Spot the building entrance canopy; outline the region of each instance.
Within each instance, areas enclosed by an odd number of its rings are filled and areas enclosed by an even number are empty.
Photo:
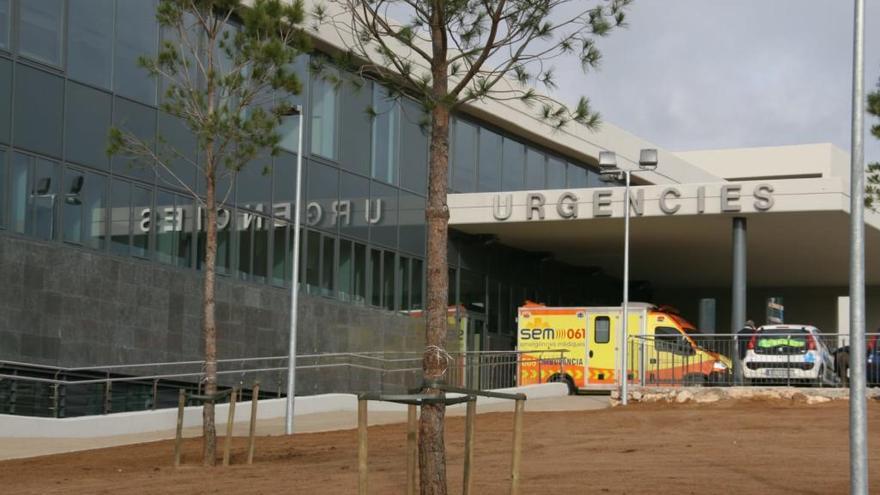
[[[845,286],[848,282],[849,210],[848,184],[838,178],[818,178],[690,184],[637,186],[631,192],[631,271],[634,279],[650,281],[655,287],[722,287],[731,284],[731,224],[734,217],[748,218],[748,277],[750,286]],[[503,244],[531,251],[544,252],[561,261],[580,266],[595,266],[614,276],[621,274],[623,251],[623,187],[603,188],[456,194],[448,195],[451,227],[470,234],[494,235]],[[880,214],[867,212],[867,264],[866,283],[871,286],[880,283],[880,257],[871,246],[880,246]]]

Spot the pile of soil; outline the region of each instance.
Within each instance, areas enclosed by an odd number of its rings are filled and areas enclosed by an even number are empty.
[[[848,401],[811,405],[790,401],[729,401],[705,405],[639,404],[590,412],[526,413],[522,470],[522,493],[728,493],[749,494],[804,493],[848,493]],[[311,493],[347,494],[357,491],[357,447],[355,430],[258,438],[255,465],[244,465],[246,438],[235,438],[232,467],[201,468],[199,439],[186,440],[183,468],[172,468],[173,441],[165,441],[34,458],[0,462],[0,490],[4,493],[89,493],[253,493],[258,494]],[[512,414],[494,413],[477,416],[474,489],[479,495],[508,493],[512,437]],[[405,426],[399,424],[369,427],[370,492],[378,494],[405,493]],[[447,422],[448,474],[451,493],[460,493],[463,456],[464,419],[451,417]],[[869,439],[880,430],[880,402],[869,402]],[[869,441],[871,473],[880,473],[880,450],[876,441]],[[872,491],[880,492],[880,475],[871,477]]]

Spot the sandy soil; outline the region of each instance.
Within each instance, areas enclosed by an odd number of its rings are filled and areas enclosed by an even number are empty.
[[[743,401],[701,405],[642,404],[594,411],[526,413],[522,493],[726,493],[755,494],[796,493],[831,494],[848,492],[848,403],[844,401],[815,405],[786,402],[755,402]],[[356,431],[350,430],[281,437],[262,437],[258,441],[256,462],[251,466],[242,465],[246,440],[237,437],[232,467],[204,469],[198,466],[200,440],[187,439],[183,469],[172,469],[172,442],[167,441],[18,460],[0,462],[0,490],[4,493],[256,493],[327,493],[356,493]],[[477,417],[475,494],[507,494],[513,417],[508,413],[489,413]],[[405,471],[403,424],[370,427],[370,493],[403,494]],[[463,445],[463,418],[450,418],[447,429],[450,493],[460,493]],[[880,491],[880,445],[870,442],[872,491]],[[872,401],[869,405],[869,429],[875,437],[880,425],[880,403]]]

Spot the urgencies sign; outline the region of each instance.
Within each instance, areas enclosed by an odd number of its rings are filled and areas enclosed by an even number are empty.
[[[555,202],[548,202],[546,195],[540,192],[525,193],[525,221],[545,220],[545,208],[553,208],[561,219],[577,219],[581,213],[579,209],[581,198],[574,192],[566,191],[559,194]],[[695,198],[684,198],[680,189],[674,186],[665,188],[656,199],[659,210],[665,215],[676,215],[687,201],[694,202],[696,214],[706,213],[707,206],[707,186],[697,186]],[[719,186],[720,213],[734,213],[742,211],[743,203],[743,184],[727,184]],[[613,217],[612,202],[613,189],[595,189],[590,191],[592,202],[592,218]],[[774,207],[773,186],[767,183],[760,183],[751,188],[754,209],[759,212],[769,211]],[[514,211],[513,193],[500,193],[493,196],[492,214],[495,221],[504,221],[510,219]],[[645,189],[633,188],[630,195],[630,206],[633,216],[643,216],[645,209]]]

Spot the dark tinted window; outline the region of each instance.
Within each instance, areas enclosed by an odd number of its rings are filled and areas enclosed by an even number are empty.
[[[161,166],[157,170],[160,181],[169,186],[177,188],[183,188],[182,183],[193,190],[196,186],[196,175],[199,169],[193,164],[197,162],[197,143],[195,137],[182,119],[160,111],[158,117],[158,135],[160,139],[157,144],[159,153],[165,160],[168,170]],[[264,196],[268,196],[268,191],[264,191]]]
[[[285,93],[276,95],[277,98],[282,98],[292,106],[297,105],[305,106],[305,97],[309,81],[308,70],[308,65],[309,59],[308,55],[300,55],[288,69],[294,72],[297,76],[303,88],[300,94],[296,95]],[[280,148],[290,151],[296,151],[298,144],[298,128],[301,116],[291,116],[283,119],[278,131],[281,136]]]
[[[62,53],[63,7],[63,0],[27,0],[18,3],[19,15],[19,52],[23,55],[54,66],[60,66]]]
[[[104,249],[106,233],[106,181],[105,176],[70,168],[65,171],[64,181],[62,185],[63,230],[64,240],[86,246],[95,249]]]
[[[115,98],[114,125],[126,132],[130,133],[147,143],[155,144],[156,122],[156,109],[121,98]],[[155,175],[154,169],[151,163],[140,160],[132,160],[122,156],[113,156],[112,166],[115,173],[123,174],[148,180],[152,180]],[[217,194],[226,193],[225,190]]]
[[[480,129],[479,146],[479,166],[478,191],[483,192],[494,192],[499,190],[501,185],[502,143],[502,138],[497,134],[486,129]]]
[[[12,109],[11,103],[12,91],[12,63],[8,60],[0,58],[0,142],[5,143],[10,143],[10,132]]]
[[[57,157],[61,157],[62,123],[63,80],[45,72],[18,64],[15,87],[15,118],[14,129],[16,146]]]
[[[268,206],[271,200],[271,180],[272,176],[271,157],[263,156],[259,158],[251,161],[236,174],[236,203],[241,207],[268,212]]]
[[[426,202],[424,198],[419,196],[414,195],[401,190],[399,202],[399,247],[403,251],[418,255],[423,256],[425,251],[425,238],[426,234],[425,225],[425,206]]]
[[[505,139],[503,146],[503,160],[502,191],[515,191],[524,189],[525,159],[525,148],[522,144],[510,139]]]
[[[105,151],[107,141],[108,129],[111,124],[111,98],[109,94],[81,85],[68,81],[67,90],[65,120],[65,136],[66,160],[103,169],[108,168],[109,161]]]
[[[594,336],[593,341],[596,343],[610,343],[610,318],[605,316],[600,316],[595,318],[594,323]]]
[[[388,90],[376,83],[373,93],[373,107],[377,115],[373,118],[372,161],[371,175],[374,178],[390,184],[397,184],[398,176],[398,165],[397,156],[399,133],[399,106],[396,101],[389,97]]]
[[[401,101],[401,133],[399,170],[400,186],[421,194],[425,194],[427,181],[428,148],[428,137],[421,124],[426,116],[418,104],[411,100],[405,99]]]
[[[385,250],[383,258],[383,306],[389,310],[394,310],[395,298],[395,253]]]
[[[571,163],[569,163],[567,169],[567,187],[572,188],[584,188],[588,187],[588,179],[587,170],[581,167]]]
[[[536,150],[529,148],[527,151],[527,168],[526,187],[529,189],[545,189],[545,175],[546,163],[544,154]]]
[[[9,45],[10,21],[11,15],[10,4],[10,0],[0,0],[0,48],[8,49]]]
[[[311,122],[310,126],[311,134],[311,153],[330,159],[336,159],[336,142],[337,130],[336,117],[338,92],[334,84],[315,74],[311,79],[310,87],[311,105]],[[370,93],[362,90],[361,94],[369,100]],[[347,118],[355,119],[356,115],[347,115]],[[365,171],[367,165],[363,164]],[[370,133],[364,133],[367,137]],[[362,115],[366,116],[365,111]]]
[[[304,216],[304,222],[311,227],[335,231],[337,219],[333,209],[339,197],[339,171],[333,167],[310,161],[309,167]]]
[[[151,217],[153,198],[153,194],[152,190],[135,185],[132,189],[132,240],[131,255],[143,258],[148,258],[150,254],[150,233],[153,227],[153,221]]]
[[[339,131],[342,138],[338,141],[339,153],[339,160],[342,167],[369,176],[371,169],[371,146],[372,136],[371,129],[374,123],[368,112],[373,103],[373,84],[369,81],[360,87],[353,87],[349,85],[342,86],[340,98],[340,116]],[[328,121],[326,132],[330,132],[331,128]],[[330,93],[325,93],[325,100],[330,98]],[[320,153],[330,159],[336,157]]]
[[[127,256],[129,254],[130,234],[132,223],[131,196],[131,185],[126,181],[115,179],[111,183],[110,200],[110,223],[109,227],[110,233],[111,251],[115,253]]]
[[[397,248],[398,201],[396,189],[373,181],[371,187],[371,191],[372,199],[370,209],[371,218],[374,219],[378,216],[379,220],[371,225],[371,242],[391,248]]]
[[[547,189],[561,189],[566,187],[566,166],[565,162],[555,157],[549,156],[547,162]]]
[[[423,309],[423,292],[422,288],[423,284],[423,261],[418,259],[413,259],[411,267],[412,280],[411,285],[411,309],[415,310],[419,310]]]
[[[142,56],[155,57],[158,46],[158,26],[155,20],[155,0],[118,0],[114,69],[114,87],[117,93],[148,104],[156,104],[156,80],[148,75],[147,71],[139,67],[137,63],[138,58]]]
[[[476,126],[461,120],[456,120],[454,126],[453,149],[451,183],[452,190],[456,192],[474,192],[476,188],[477,132]]]
[[[68,0],[68,55],[67,72],[70,77],[103,88],[110,89],[112,80],[112,54],[114,19],[114,0]]]
[[[293,204],[295,200],[296,180],[296,155],[286,152],[281,152],[273,159],[273,182],[274,192],[273,201],[276,203],[282,203],[289,204],[289,213],[286,208],[277,214],[284,218],[289,219],[293,219]],[[303,168],[307,164],[303,162]],[[306,174],[305,169],[302,174]]]
[[[375,207],[369,199],[370,180],[344,172],[340,172],[340,197],[346,208],[350,210],[347,215],[339,214],[338,223],[341,234],[365,241],[368,240],[368,225],[366,216],[368,212],[368,206],[372,204],[371,210],[375,213]]]
[[[6,157],[7,153],[5,149],[0,148],[0,228],[6,227],[5,211],[6,213],[6,202],[7,192],[6,188],[7,180],[6,172],[7,168],[6,163]]]

